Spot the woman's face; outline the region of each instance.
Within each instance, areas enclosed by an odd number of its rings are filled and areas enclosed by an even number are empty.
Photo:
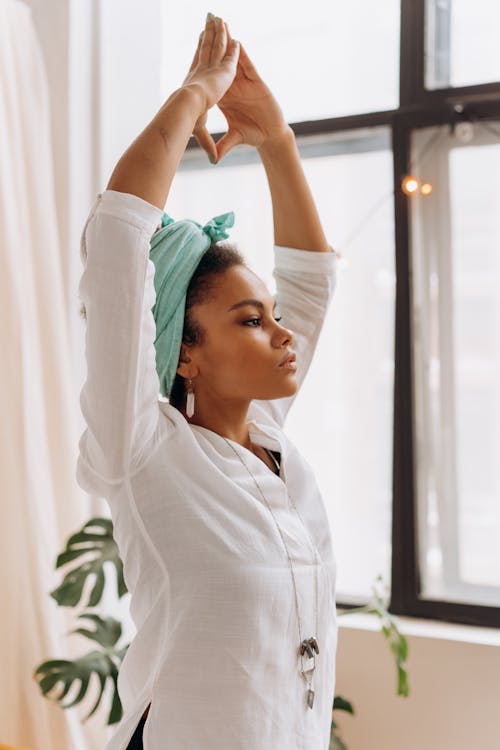
[[[210,301],[192,306],[191,315],[205,330],[205,339],[201,345],[187,346],[183,344],[182,350],[192,361],[179,366],[178,372],[185,377],[192,377],[197,396],[204,394],[213,399],[260,399],[265,400],[289,396],[295,393],[298,386],[294,369],[279,366],[293,351],[294,339],[293,332],[278,323],[279,313],[265,283],[248,266],[238,265],[230,268],[214,279],[214,295]]]

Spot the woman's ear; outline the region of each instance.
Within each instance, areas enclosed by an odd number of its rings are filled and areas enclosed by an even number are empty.
[[[181,344],[181,351],[179,357],[178,366],[176,372],[178,374],[185,378],[189,378],[193,377],[191,372],[192,368],[192,361],[189,355],[187,346],[185,344]]]

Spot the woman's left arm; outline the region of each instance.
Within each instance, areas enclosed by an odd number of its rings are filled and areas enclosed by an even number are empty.
[[[217,104],[228,122],[228,132],[216,143],[217,161],[239,144],[254,145],[259,153],[268,178],[272,201],[274,224],[274,241],[276,245],[320,252],[331,252],[322,228],[314,200],[303,170],[294,132],[287,122],[280,107],[273,94],[261,77],[241,41],[240,52],[235,76],[231,85]],[[207,142],[197,136],[201,146],[211,152]],[[225,23],[229,41],[231,35]]]
[[[263,142],[257,149],[265,169],[271,193],[274,225],[274,241],[276,245],[320,252],[331,252],[332,250],[328,244],[310,188],[304,173],[293,129],[289,127],[281,135]]]

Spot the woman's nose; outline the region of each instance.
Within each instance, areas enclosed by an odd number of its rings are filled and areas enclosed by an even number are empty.
[[[281,339],[284,341],[289,342],[293,342],[294,338],[294,334],[292,330],[290,329],[285,328],[284,326],[280,326],[281,330],[280,335],[281,333]]]

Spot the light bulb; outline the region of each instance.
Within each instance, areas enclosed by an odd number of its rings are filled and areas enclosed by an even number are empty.
[[[420,188],[420,190],[421,194],[425,195],[429,195],[432,191],[433,190],[433,186],[429,183],[423,183]]]
[[[418,189],[420,184],[418,179],[414,176],[408,175],[403,179],[401,187],[403,191],[408,195],[415,193]]]
[[[472,123],[467,121],[462,121],[455,124],[454,129],[454,134],[458,141],[465,143],[469,143],[473,139],[474,135],[474,128]]]

